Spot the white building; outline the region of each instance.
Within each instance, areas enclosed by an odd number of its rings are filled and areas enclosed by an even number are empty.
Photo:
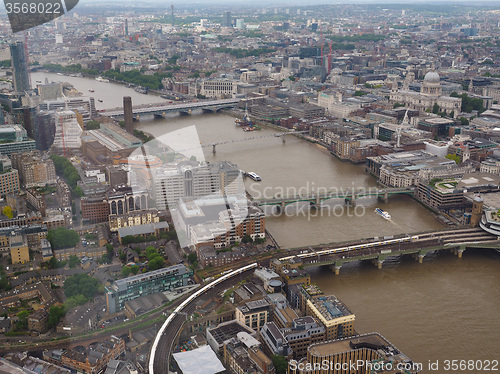
[[[233,80],[224,79],[212,80],[206,80],[202,82],[201,87],[200,94],[201,94],[207,97],[214,97],[218,99],[233,97],[237,92],[237,82]]]
[[[423,113],[428,109],[432,110],[435,104],[439,105],[439,110],[448,114],[454,112],[455,119],[461,111],[462,99],[453,97],[443,96],[440,78],[437,72],[431,71],[425,75],[422,85],[420,93],[409,90],[409,85],[413,80],[413,76],[411,72],[407,75],[403,88],[400,90],[397,89],[397,85],[394,85],[390,95],[390,102],[403,104],[410,108],[418,110]]]
[[[343,96],[341,92],[336,92],[330,91],[328,92],[323,92],[319,93],[318,98],[318,105],[327,109],[328,113],[329,114],[336,117],[340,119],[348,118],[351,114],[361,108],[360,104],[345,102],[343,100]]]
[[[66,110],[64,111],[59,111],[54,114],[55,120],[55,125],[56,129],[53,147],[58,148],[81,148],[81,135],[83,131],[76,119],[76,114],[72,111]]]

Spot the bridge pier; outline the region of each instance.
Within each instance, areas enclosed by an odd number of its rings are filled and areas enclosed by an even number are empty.
[[[281,202],[279,205],[275,205],[273,208],[273,209],[276,208],[277,214],[280,215],[282,214],[285,208],[285,206],[284,202]]]
[[[310,209],[318,209],[319,207],[319,206],[316,202],[310,201],[309,200],[309,205]]]
[[[336,261],[335,264],[331,265],[330,264],[330,268],[333,272],[334,270],[335,275],[339,275],[340,274],[340,270],[342,266],[342,262],[340,261]]]
[[[463,253],[465,250],[466,249],[461,249],[463,248],[456,250],[458,258],[462,258]]]
[[[286,143],[286,138],[283,134],[282,139],[282,143]]]
[[[423,250],[422,250],[418,252],[420,253],[415,253],[413,254],[413,258],[419,262],[421,264],[423,263],[423,259],[425,258],[427,251]]]
[[[372,260],[373,263],[378,269],[382,269],[382,266],[385,260],[385,257],[381,256],[376,257],[378,258]]]
[[[388,193],[386,190],[383,195],[384,196],[379,195],[378,198],[378,199],[382,201],[386,204],[389,202],[388,197]]]
[[[345,198],[345,205],[354,207],[356,206],[355,199],[352,199],[352,200],[348,198]]]

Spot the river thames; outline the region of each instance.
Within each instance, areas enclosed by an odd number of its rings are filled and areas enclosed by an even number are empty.
[[[443,373],[444,360],[499,360],[500,344],[498,337],[500,326],[498,311],[500,307],[499,271],[500,254],[491,250],[475,251],[467,250],[461,260],[446,252],[428,255],[422,264],[408,258],[386,260],[381,271],[369,263],[348,264],[342,267],[340,276],[334,276],[329,268],[318,268],[311,271],[312,280],[327,294],[336,294],[356,316],[355,329],[362,333],[378,331],[416,362],[424,363],[424,373]],[[190,126],[195,126],[204,149],[207,161],[226,160],[236,163],[242,170],[255,172],[263,178],[261,182],[245,181],[247,189],[254,197],[274,197],[291,192],[306,193],[325,188],[368,188],[376,186],[376,180],[365,172],[362,166],[339,161],[322,147],[289,135],[284,145],[281,139],[271,136],[278,131],[265,128],[261,131],[245,132],[234,125],[234,118],[226,114],[204,114],[196,111],[190,116],[171,115],[164,119],[142,118],[135,126],[157,137]],[[337,204],[336,210],[327,208],[311,211],[298,203],[291,206],[279,217],[269,210],[266,227],[281,246],[290,247],[442,229],[432,214],[408,196],[391,197],[387,205],[372,199],[358,200],[356,209],[344,206],[341,201],[331,201],[330,205]],[[116,84],[97,82],[91,79],[59,76],[54,74],[34,73],[31,79],[43,81],[46,76],[56,81],[62,80],[71,83],[86,96],[89,89],[95,89],[96,106],[100,109],[122,106],[122,96],[131,96],[135,105],[162,102],[166,101],[156,96],[144,95]],[[391,213],[392,221],[386,221],[373,212],[377,206]],[[427,370],[428,360],[440,360],[440,371]],[[210,144],[222,141],[235,142],[217,146],[217,153],[213,156]],[[241,140],[265,135],[270,137],[253,140]],[[447,371],[472,373],[479,371]]]

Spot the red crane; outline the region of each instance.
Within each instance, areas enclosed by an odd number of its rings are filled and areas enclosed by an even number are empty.
[[[64,157],[67,157],[65,143],[64,131],[64,127],[62,115],[60,115],[60,121],[61,131],[62,141],[63,151]]]
[[[329,43],[329,51],[328,60],[327,73],[329,74],[331,72],[332,56],[332,46],[333,42],[331,40]]]

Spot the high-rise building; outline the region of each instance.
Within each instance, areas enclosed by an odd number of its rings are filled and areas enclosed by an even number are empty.
[[[232,26],[231,13],[230,11],[224,11],[223,15],[222,26],[223,27],[230,27]]]
[[[27,57],[25,53],[24,44],[23,42],[18,42],[10,45],[11,61],[13,76],[14,90],[21,93],[27,91],[31,90],[29,79],[29,75]]]
[[[19,192],[19,177],[18,170],[12,168],[12,164],[10,160],[7,156],[0,155],[0,195],[3,196],[10,193],[15,193]]]
[[[34,134],[34,138],[36,142],[36,148],[42,151],[48,150],[52,145],[54,141],[55,135],[55,125],[54,112],[50,111],[40,111],[35,118]]]
[[[131,97],[127,96],[123,98],[124,114],[125,128],[128,133],[133,134],[133,120],[132,105],[132,101]]]
[[[76,119],[76,115],[73,111],[69,110],[65,110],[56,112],[54,116],[55,118],[55,135],[53,145],[58,148],[80,148],[81,144],[81,139],[80,137],[83,131]]]
[[[5,119],[2,109],[0,109],[0,125],[3,125],[5,123]]]
[[[185,197],[198,198],[207,197],[213,195],[221,196],[223,192],[231,195],[241,194],[245,193],[242,177],[238,178],[240,171],[236,165],[226,161],[222,162],[207,164],[200,164],[194,161],[190,163],[186,161],[174,167],[169,168],[163,167],[156,170],[153,176],[155,189],[155,199],[158,210],[165,210],[169,204],[172,206],[177,205],[180,199]]]
[[[240,30],[243,30],[245,28],[244,19],[237,19],[236,22],[236,28]]]

